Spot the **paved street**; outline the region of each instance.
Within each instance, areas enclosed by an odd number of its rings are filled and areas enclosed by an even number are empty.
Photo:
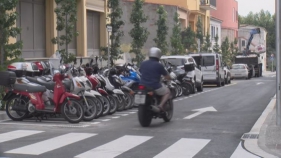
[[[240,144],[243,134],[249,132],[266,107],[270,100],[274,95],[276,91],[275,75],[269,75],[269,76],[247,80],[233,80],[232,84],[219,88],[211,86],[204,87],[204,92],[186,97],[178,98],[174,100],[175,106],[174,116],[171,122],[165,123],[160,119],[153,120],[152,124],[149,128],[144,128],[139,125],[137,117],[137,109],[133,109],[126,111],[117,113],[111,116],[106,116],[91,122],[83,122],[79,124],[69,124],[59,118],[50,118],[41,122],[30,120],[19,122],[15,122],[8,120],[0,121],[0,156],[4,157],[19,158],[34,158],[40,156],[40,158],[69,158],[73,157],[82,158],[111,158],[115,157],[122,158],[199,158],[233,158],[244,149]]]

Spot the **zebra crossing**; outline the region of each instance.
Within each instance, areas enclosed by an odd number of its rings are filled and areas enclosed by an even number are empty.
[[[78,142],[82,142],[84,140],[90,139],[98,136],[102,136],[102,133],[77,133],[69,132],[71,133],[62,134],[54,136],[50,136],[43,140],[32,139],[34,142],[27,141],[27,144],[17,147],[13,149],[7,149],[6,151],[2,151],[6,157],[12,157],[16,155],[20,155],[20,157],[29,156],[37,156],[44,157],[44,155],[55,151],[67,146],[76,144],[79,148]],[[75,154],[71,157],[76,158],[113,158],[121,155],[128,151],[130,151],[144,143],[151,143],[150,141],[157,138],[153,136],[126,135],[125,135],[124,136],[118,137],[103,144],[98,144],[99,146],[83,152]],[[169,144],[169,146],[162,151],[155,155],[150,157],[157,158],[191,158],[195,156],[208,145],[212,140],[208,139],[180,138],[173,143]],[[25,139],[30,140],[28,137],[34,137],[36,136],[40,138],[40,135],[48,133],[44,131],[30,130],[17,130],[4,133],[0,133],[0,146],[9,145],[9,141],[16,141],[20,139],[20,142],[25,142]],[[238,147],[232,155],[237,155],[237,157],[244,157],[241,154],[243,149]],[[147,156],[138,155],[138,157],[145,157]],[[60,153],[61,157],[65,157],[62,155],[65,153]],[[232,156],[231,158],[236,158],[236,156]]]

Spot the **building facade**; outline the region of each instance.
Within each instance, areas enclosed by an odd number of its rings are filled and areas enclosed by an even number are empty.
[[[54,10],[56,6],[55,0],[20,0],[16,10],[19,14],[16,24],[21,28],[21,34],[17,38],[23,41],[22,58],[38,58],[49,57],[53,55],[58,49],[57,45],[52,44],[51,39],[62,33],[56,30],[56,16]],[[99,48],[102,46],[106,46],[107,38],[106,25],[107,21],[106,17],[107,13],[106,4],[106,0],[77,0],[77,18],[76,29],[79,34],[69,45],[69,51],[79,56],[85,57],[94,54],[99,55]],[[13,43],[13,40],[9,41]]]
[[[237,39],[238,33],[238,2],[235,0],[217,0],[217,3],[216,10],[212,10],[211,12],[211,16],[217,19],[218,19],[222,20],[221,29],[222,27],[221,34],[221,39],[223,40],[227,37],[228,37],[230,42],[233,42],[236,37]]]
[[[157,9],[161,5],[159,4],[147,2],[148,0],[144,3],[143,10],[145,14],[148,18],[147,22],[142,24],[143,27],[147,28],[149,33],[148,38],[145,44],[144,45],[144,50],[146,50],[150,48],[151,47],[155,46],[155,43],[153,39],[157,37],[157,25],[156,23],[158,19]],[[170,38],[172,35],[172,30],[174,26],[174,16],[177,11],[180,16],[179,19],[180,19],[182,28],[186,28],[188,19],[188,10],[185,8],[181,8],[175,5],[171,5],[167,4],[162,4],[167,13],[167,19],[168,33],[167,38],[166,38],[169,45],[170,45]],[[123,0],[121,6],[121,7],[123,11],[122,20],[123,20],[125,24],[123,25],[121,29],[124,33],[124,35],[122,38],[121,43],[124,45],[128,45],[132,42],[132,38],[129,34],[130,30],[133,28],[133,24],[131,24],[130,19],[134,2],[125,0]]]
[[[246,25],[241,25],[239,28],[238,34],[239,50],[241,53],[246,48],[248,41],[250,37],[250,33],[252,29],[260,28],[260,34],[255,34],[250,44],[249,50],[260,54],[260,60],[262,61],[263,65],[263,69],[265,72],[266,68],[267,59],[266,52],[266,39],[267,33],[266,29],[258,26]]]
[[[222,20],[214,18],[215,17],[211,17],[210,22],[210,35],[212,46],[211,46],[212,48],[215,44],[215,37],[218,36],[218,45],[222,46],[221,45],[221,28]]]

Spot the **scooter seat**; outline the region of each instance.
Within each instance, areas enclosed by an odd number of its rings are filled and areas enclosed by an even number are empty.
[[[22,84],[15,83],[17,84],[14,84],[14,89],[20,91],[24,91],[30,93],[40,92],[44,92],[46,91],[46,87],[36,84],[32,83]]]
[[[42,79],[39,77],[25,77],[31,82],[36,83],[46,87],[48,90],[54,90],[55,82],[51,81],[47,82]]]

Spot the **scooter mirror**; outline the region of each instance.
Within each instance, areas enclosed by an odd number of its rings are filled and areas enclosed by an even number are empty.
[[[83,60],[81,56],[80,61],[80,65],[82,65]]]

